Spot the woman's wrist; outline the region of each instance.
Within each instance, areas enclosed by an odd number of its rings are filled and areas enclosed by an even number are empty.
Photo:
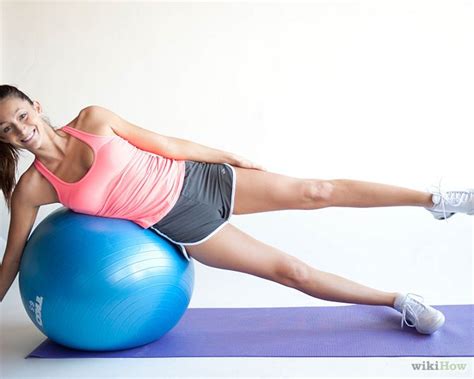
[[[239,160],[238,156],[236,154],[230,153],[226,153],[226,155],[224,158],[224,159],[223,163],[227,163],[231,165],[235,166],[238,164]]]

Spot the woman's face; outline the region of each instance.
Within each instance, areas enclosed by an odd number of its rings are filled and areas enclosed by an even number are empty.
[[[35,100],[33,108],[28,101],[16,98],[8,98],[0,102],[0,142],[8,143],[16,147],[32,151],[39,147],[40,139],[45,124],[43,119],[40,117],[41,111],[41,105]]]

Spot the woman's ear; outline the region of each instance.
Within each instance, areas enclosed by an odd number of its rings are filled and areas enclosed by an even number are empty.
[[[43,112],[42,107],[40,103],[37,101],[35,100],[33,101],[34,105],[35,106],[33,106],[35,110],[36,110],[38,114],[41,114]]]

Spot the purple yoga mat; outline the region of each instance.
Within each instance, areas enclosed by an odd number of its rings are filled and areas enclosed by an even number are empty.
[[[97,357],[102,358],[125,357],[135,358],[140,357],[374,357],[425,356],[462,357],[474,355],[473,336],[474,316],[474,305],[445,305],[433,306],[445,314],[446,320],[444,327],[431,335],[421,335],[412,328],[400,328],[401,314],[391,308],[366,305],[355,305],[316,307],[256,308],[192,308],[188,310],[178,324],[167,334],[157,341],[138,348],[111,352],[92,352],[75,350],[63,347],[47,339],[26,357],[55,358],[80,358]]]

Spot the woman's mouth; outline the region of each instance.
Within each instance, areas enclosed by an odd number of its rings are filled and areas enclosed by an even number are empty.
[[[30,142],[36,134],[36,127],[26,138],[21,140],[21,142],[26,143]]]

